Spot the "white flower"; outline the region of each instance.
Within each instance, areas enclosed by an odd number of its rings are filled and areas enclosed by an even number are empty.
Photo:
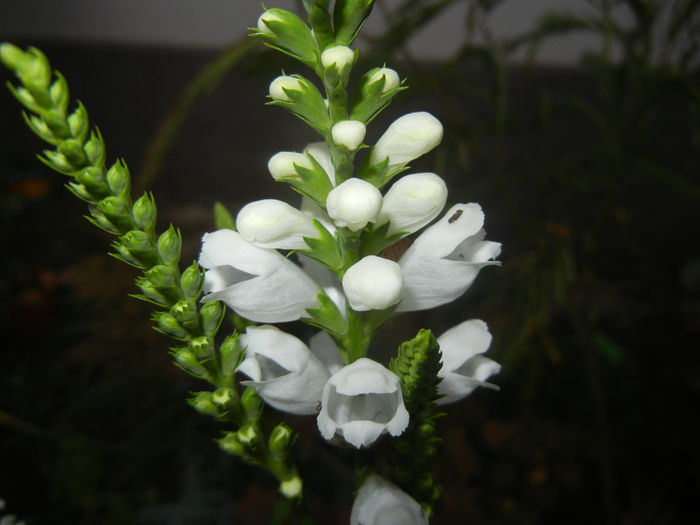
[[[484,241],[485,233],[483,229],[484,215],[479,204],[456,204],[437,222],[420,234],[398,262],[403,272],[405,285],[402,299],[396,311],[411,311],[432,308],[452,301],[462,295],[472,283],[483,266],[501,264],[493,260],[500,254],[501,247],[500,243]]]
[[[317,358],[318,357],[331,374],[338,372],[343,366],[343,361],[338,347],[329,334],[324,331],[319,331],[309,339],[309,348]]]
[[[329,371],[301,340],[270,325],[248,327],[239,340],[246,349],[246,356],[238,370],[248,376],[252,381],[241,381],[242,385],[254,387],[264,401],[276,409],[293,414],[304,415],[316,413],[325,384],[330,376]]]
[[[403,167],[411,161],[427,153],[439,144],[443,135],[443,128],[440,122],[433,116],[426,112],[415,112],[403,116],[394,121],[380,138],[371,151],[369,161],[371,165],[380,163],[389,158],[389,170],[399,167]]]
[[[298,319],[306,314],[306,309],[314,306],[320,289],[299,267],[276,251],[258,247],[245,240],[239,233],[231,230],[220,230],[204,235],[202,248],[199,259],[199,264],[209,271],[205,272],[204,291],[209,293],[203,297],[202,302],[221,300],[245,318],[260,322],[284,322]]]
[[[355,54],[353,50],[346,46],[339,45],[328,48],[323,51],[321,55],[321,62],[324,68],[327,69],[334,65],[339,73],[341,72],[347,67],[353,63],[355,59]]]
[[[377,256],[366,256],[349,268],[342,277],[342,286],[350,306],[356,311],[383,310],[397,303],[401,298],[404,285],[404,277],[400,267],[396,262]]]
[[[317,421],[320,432],[325,439],[330,440],[337,432],[348,442],[357,448],[370,446],[380,435],[387,432],[393,436],[399,436],[409,424],[409,415],[404,405],[399,377],[378,363],[367,358],[361,358],[353,363],[344,367],[333,375],[326,384],[323,392],[321,409]]]
[[[419,504],[407,494],[391,483],[373,473],[364,482],[357,494],[351,512],[350,525],[428,525],[428,519]]]
[[[432,221],[444,207],[447,197],[447,187],[442,178],[433,173],[418,173],[405,176],[394,183],[384,196],[382,205],[377,222],[379,225],[390,220],[389,235],[400,232],[413,233]]]
[[[350,178],[330,191],[327,197],[326,206],[329,215],[338,227],[346,227],[352,231],[357,231],[363,228],[370,222],[375,222],[382,205],[382,194],[375,186],[368,182],[357,178]]]
[[[266,199],[252,202],[242,208],[236,218],[236,227],[243,238],[259,247],[283,249],[308,249],[303,237],[318,237],[318,232],[309,216],[282,201],[274,199]]]
[[[353,151],[357,150],[362,143],[366,133],[366,127],[363,122],[355,120],[345,120],[337,123],[332,127],[331,132],[332,138],[335,145],[342,146],[348,150]]]
[[[272,99],[276,101],[287,102],[292,101],[286,91],[303,91],[303,84],[301,80],[295,77],[283,75],[275,78],[271,83],[269,87],[269,94]]]
[[[384,83],[382,89],[382,95],[396,88],[400,85],[400,79],[398,74],[395,70],[384,67],[375,70],[368,78],[368,85],[378,81],[383,77],[384,79]]]
[[[491,376],[499,373],[501,366],[496,362],[482,355],[490,346],[492,337],[485,322],[473,318],[453,327],[445,332],[437,339],[442,353],[442,367],[438,374],[442,380],[439,385],[439,394],[444,396],[436,402],[440,405],[455,402],[467,396],[479,386],[484,386],[498,389],[495,385],[484,381]]]
[[[277,180],[281,178],[298,176],[295,165],[311,170],[313,169],[313,165],[306,155],[301,153],[283,151],[277,153],[270,158],[268,162],[268,169],[273,179]]]
[[[322,167],[328,176],[333,186],[335,186],[335,170],[331,156],[330,150],[326,142],[317,142],[308,144],[304,150],[304,153],[310,154]]]

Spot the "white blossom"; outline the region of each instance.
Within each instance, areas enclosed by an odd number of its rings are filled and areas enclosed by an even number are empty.
[[[368,182],[357,178],[350,178],[330,191],[327,197],[326,206],[328,214],[338,227],[346,227],[352,231],[357,231],[363,228],[370,222],[375,221],[382,205],[382,194],[375,186]]]
[[[334,144],[345,148],[350,151],[354,151],[358,149],[364,139],[366,132],[366,127],[363,122],[355,120],[345,120],[337,123],[331,128],[331,134]]]
[[[297,176],[296,165],[311,170],[313,169],[313,165],[306,155],[301,153],[283,151],[277,153],[270,158],[268,162],[268,170],[275,181],[285,177],[292,177]]]
[[[475,389],[480,386],[498,388],[485,380],[498,373],[501,367],[498,363],[482,355],[487,351],[492,341],[492,337],[485,322],[477,319],[471,319],[463,322],[449,329],[437,339],[442,355],[442,366],[437,375],[442,379],[439,385],[439,394],[445,396],[438,400],[437,404],[441,405],[457,401],[467,396]]]
[[[384,83],[382,89],[382,94],[384,94],[399,87],[400,83],[400,78],[398,74],[395,70],[384,67],[375,70],[368,78],[368,83],[371,84],[378,81],[383,77],[384,79]]]
[[[442,178],[433,173],[418,173],[405,176],[394,183],[384,196],[382,206],[377,223],[382,224],[389,221],[390,226],[387,234],[391,235],[400,232],[412,233],[423,227],[434,219],[444,207],[447,197],[447,187]]]
[[[292,101],[286,91],[303,91],[303,84],[301,80],[295,77],[283,75],[275,78],[271,83],[269,87],[269,94],[272,99],[276,101],[287,102]]]
[[[266,199],[252,202],[242,208],[236,218],[236,228],[244,239],[256,245],[265,248],[290,249],[308,249],[303,237],[317,237],[318,233],[311,219],[305,214],[285,202],[274,199]]]
[[[204,291],[209,293],[203,297],[202,302],[220,300],[244,317],[259,322],[284,322],[298,319],[306,314],[306,309],[314,306],[320,289],[298,266],[275,250],[258,247],[247,241],[237,232],[225,229],[204,235],[199,260],[199,264],[206,269],[204,284]]]
[[[443,133],[442,124],[432,115],[426,112],[415,112],[403,116],[394,121],[380,138],[371,151],[369,159],[370,164],[379,164],[388,158],[389,170],[407,165],[406,164],[430,151],[438,145],[442,139]]]
[[[342,277],[342,286],[350,306],[356,311],[383,310],[397,303],[401,298],[404,285],[404,277],[400,267],[396,262],[377,256],[366,256],[349,268]]]
[[[361,358],[351,364],[346,366],[331,376],[324,388],[321,409],[317,421],[320,432],[325,439],[330,440],[337,433],[356,448],[369,446],[385,432],[397,437],[405,430],[409,422],[409,415],[404,405],[399,377],[380,364],[368,358]]]
[[[479,204],[456,204],[437,222],[420,234],[398,262],[403,272],[405,282],[402,299],[396,311],[408,311],[428,309],[453,301],[463,294],[472,283],[483,266],[501,264],[493,260],[500,254],[501,246],[498,242],[484,241],[485,233],[483,229],[484,215]]]
[[[357,494],[351,512],[350,525],[428,525],[428,519],[419,504],[412,498],[393,484],[373,473],[365,480]]]
[[[341,45],[330,47],[324,50],[321,55],[321,62],[324,68],[327,69],[334,65],[339,72],[341,72],[347,67],[353,63],[355,59],[355,54],[353,50],[346,46]]]
[[[248,327],[239,342],[246,348],[246,356],[238,370],[249,377],[252,381],[241,381],[242,385],[254,387],[263,400],[276,409],[293,414],[304,415],[316,413],[325,384],[330,376],[329,371],[301,340],[270,325]]]

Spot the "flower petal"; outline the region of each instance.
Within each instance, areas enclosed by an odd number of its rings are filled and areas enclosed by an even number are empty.
[[[357,494],[351,512],[350,525],[428,525],[428,519],[418,503],[407,494],[391,483],[373,473],[364,482]]]
[[[472,357],[487,351],[492,341],[492,336],[488,329],[487,325],[484,321],[477,319],[472,319],[463,322],[449,329],[437,338],[442,354],[442,370],[451,372],[456,370]]]

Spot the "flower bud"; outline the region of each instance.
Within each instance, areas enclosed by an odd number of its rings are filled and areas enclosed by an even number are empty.
[[[384,67],[375,70],[368,78],[368,85],[380,81],[383,77],[384,84],[383,84],[381,93],[384,94],[397,88],[400,84],[400,78],[398,74],[395,70]]]
[[[291,99],[287,93],[287,91],[303,91],[303,84],[301,80],[295,77],[283,75],[274,79],[269,86],[269,94],[272,99],[276,101],[287,102],[291,102]]]
[[[274,33],[269,27],[266,23],[272,22],[276,22],[283,23],[284,21],[281,17],[273,12],[267,11],[259,16],[257,23],[257,27],[259,32],[264,34],[273,35]]]
[[[195,356],[200,360],[205,360],[210,358],[213,352],[213,346],[212,342],[208,337],[204,336],[199,337],[195,338],[190,342],[188,346]]]
[[[172,354],[176,364],[188,372],[198,377],[206,378],[209,374],[205,367],[201,365],[191,350],[185,347],[182,347],[173,349]]]
[[[196,308],[190,301],[180,300],[171,307],[171,312],[179,322],[183,323],[197,319],[197,313]]]
[[[397,303],[401,298],[403,287],[403,275],[400,267],[396,262],[376,256],[366,256],[347,270],[342,279],[342,286],[350,306],[356,311],[383,310]]]
[[[234,335],[229,336],[223,341],[219,347],[219,354],[221,366],[221,371],[224,376],[227,376],[235,372],[243,356],[243,350],[239,344],[239,335],[235,332]]]
[[[294,438],[294,434],[291,428],[283,423],[276,425],[270,434],[268,444],[270,451],[275,454],[282,455],[285,453],[291,444]]]
[[[214,416],[219,415],[219,410],[213,400],[212,392],[201,391],[196,393],[191,397],[187,401],[194,409],[203,414]]]
[[[369,161],[370,165],[378,164],[388,159],[388,168],[392,169],[404,166],[413,160],[430,151],[441,142],[443,134],[443,126],[434,116],[426,112],[416,112],[405,115],[394,121],[380,138],[370,153]]]
[[[164,265],[157,265],[148,270],[145,274],[146,278],[157,287],[162,288],[173,288],[177,286],[179,278],[179,274],[176,267]]]
[[[321,62],[324,68],[327,69],[334,66],[338,72],[342,72],[348,67],[352,65],[355,59],[355,54],[351,48],[342,45],[328,48],[321,53]]]
[[[177,230],[171,225],[164,233],[159,236],[157,243],[157,249],[162,261],[167,265],[175,264],[179,261],[181,246],[181,237],[179,231]]]
[[[266,199],[249,203],[239,213],[236,220],[236,226],[241,236],[246,240],[258,246],[265,248],[294,249],[308,249],[303,236],[316,237],[318,233],[310,218],[297,209],[282,201],[274,199]]]
[[[241,404],[244,410],[248,420],[257,420],[263,407],[263,401],[255,389],[251,387],[247,387],[244,391],[241,397]]]
[[[175,338],[182,339],[187,337],[188,333],[180,324],[174,316],[166,312],[156,312],[154,315],[154,319],[158,325],[158,327],[162,332]]]
[[[203,283],[204,275],[199,266],[195,263],[194,263],[186,269],[182,274],[180,281],[180,287],[186,299],[194,299],[200,293]]]
[[[97,132],[93,131],[90,135],[90,137],[83,147],[84,151],[89,160],[92,165],[100,165],[104,162],[105,156],[105,145],[101,135]]]
[[[350,151],[354,151],[358,149],[364,139],[366,131],[366,127],[364,123],[356,120],[347,120],[336,123],[332,128],[331,133],[333,141],[336,145],[341,146]]]
[[[140,261],[155,261],[156,257],[153,235],[139,230],[132,230],[123,235],[120,239],[121,243],[133,257]]]
[[[225,314],[225,309],[223,303],[219,301],[211,301],[213,302],[208,302],[203,305],[200,310],[200,317],[202,326],[202,330],[204,334],[212,336],[217,332]]]
[[[438,175],[431,173],[419,173],[405,176],[392,185],[385,195],[377,222],[381,224],[390,221],[390,226],[387,234],[391,235],[400,232],[412,233],[418,230],[430,222],[438,215],[445,205],[448,191],[445,182]]]
[[[247,446],[252,446],[256,444],[259,440],[260,436],[258,431],[254,425],[247,424],[243,426],[238,430],[237,435],[240,442]]]
[[[370,222],[375,222],[382,204],[382,196],[379,190],[370,183],[358,178],[350,178],[329,192],[326,203],[328,214],[338,227],[346,227],[352,231],[357,231],[363,228]]]
[[[126,165],[122,162],[118,161],[110,167],[106,175],[107,182],[113,194],[120,196],[128,195],[130,190],[131,181],[129,171]]]
[[[218,440],[218,444],[222,450],[229,454],[239,456],[245,456],[247,452],[246,447],[240,440],[236,432],[227,432],[223,439]]]
[[[76,173],[76,180],[80,183],[93,195],[98,196],[105,196],[109,194],[109,189],[102,169],[96,167],[90,166]]]
[[[219,388],[211,394],[211,399],[215,405],[225,410],[231,407],[234,401],[234,391],[230,388],[227,387],[223,388]]]
[[[297,173],[295,165],[311,170],[313,169],[313,165],[306,155],[301,153],[282,151],[272,156],[268,162],[268,169],[273,179],[277,180],[290,177],[296,177]]]
[[[139,199],[135,201],[132,207],[132,212],[135,223],[141,230],[148,230],[154,228],[156,219],[156,205],[151,195],[145,192]]]

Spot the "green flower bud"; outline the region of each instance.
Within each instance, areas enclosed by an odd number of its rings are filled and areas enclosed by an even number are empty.
[[[138,261],[148,265],[156,260],[156,255],[154,247],[154,238],[152,234],[138,230],[131,230],[124,234],[120,239],[121,244],[127,249],[129,254]]]
[[[206,360],[212,356],[214,347],[212,342],[209,337],[201,336],[190,341],[189,346],[190,349],[197,358],[201,360]]]
[[[71,135],[82,143],[86,139],[89,129],[89,121],[86,109],[82,103],[78,102],[78,106],[72,114],[68,116],[67,123],[71,133]]]
[[[43,112],[42,117],[48,126],[58,138],[66,140],[72,138],[65,115],[63,112],[54,109]]]
[[[185,322],[190,321],[197,320],[197,310],[195,305],[191,301],[180,300],[171,307],[171,313],[181,322]]]
[[[131,184],[129,171],[126,165],[123,161],[118,161],[112,165],[108,171],[106,177],[107,183],[113,194],[117,196],[128,196],[130,192],[130,188]],[[141,226],[137,221],[137,225]]]
[[[241,397],[241,403],[242,405],[248,420],[256,421],[259,417],[263,407],[263,402],[257,392],[254,388],[248,387],[244,391]]]
[[[92,165],[103,166],[105,159],[105,145],[103,140],[99,131],[93,131],[90,135],[89,139],[84,146],[84,150],[87,157]],[[70,123],[70,117],[69,119],[69,125]]]
[[[219,354],[222,374],[226,377],[235,373],[243,358],[244,353],[239,343],[239,333],[235,333],[232,335],[227,337],[222,343],[219,348]]]
[[[69,182],[66,187],[75,195],[80,199],[91,204],[95,204],[95,200],[85,186],[81,184],[73,182]],[[108,231],[112,232],[116,232],[116,229],[111,225]],[[88,217],[91,222],[96,223],[92,218]],[[97,224],[101,228],[105,229],[101,224]],[[104,220],[108,222],[106,218]]]
[[[212,335],[216,333],[223,319],[225,311],[223,304],[219,301],[212,301],[204,304],[200,310],[200,320],[201,318],[203,332],[208,335]]]
[[[294,439],[294,433],[290,427],[283,423],[279,423],[271,432],[268,441],[268,445],[271,452],[278,456],[284,456],[292,443]]]
[[[178,339],[184,339],[190,334],[186,331],[172,314],[165,312],[157,312],[153,314],[154,321],[157,323],[159,331]]]
[[[286,498],[291,499],[297,498],[301,497],[303,486],[301,478],[296,475],[280,483],[279,490]]]
[[[165,265],[156,265],[150,269],[145,273],[146,277],[158,288],[165,288],[174,289],[177,287],[179,279],[179,273],[176,267]],[[145,234],[141,237],[151,237],[143,232],[138,232]]]
[[[193,353],[187,347],[179,347],[172,350],[172,355],[177,365],[196,377],[205,378],[209,377],[209,373],[205,367],[201,364]]]
[[[24,52],[19,48],[9,43],[5,43],[0,46],[0,58],[8,68],[15,70],[23,83],[30,83],[40,87],[47,88],[49,84],[51,76],[51,68],[45,56],[38,50],[34,48],[30,48],[28,52]]]
[[[203,282],[204,275],[197,263],[194,263],[186,269],[182,274],[180,281],[180,287],[185,298],[190,299],[195,299],[199,296]]]
[[[40,159],[46,163],[49,167],[65,174],[72,175],[74,171],[73,166],[63,154],[57,151],[49,150],[43,150],[44,157]]]
[[[234,405],[235,397],[235,392],[230,388],[218,388],[211,396],[212,401],[219,407],[225,410],[230,408]]]
[[[181,240],[180,232],[171,226],[158,238],[157,247],[160,257],[164,264],[175,264],[180,260]]]
[[[114,234],[118,234],[118,229],[98,210],[94,207],[90,209],[90,217],[87,217],[93,224],[106,231]],[[114,242],[113,247],[121,255],[126,252],[127,257],[124,259],[133,259],[126,248],[118,242]],[[71,185],[69,182],[69,188],[77,194],[81,186]],[[138,264],[138,261],[134,261]]]
[[[103,198],[97,205],[98,209],[116,226],[126,231],[131,230],[134,226],[130,208],[130,202],[126,199],[114,196]]]
[[[247,449],[245,445],[241,442],[236,432],[229,432],[221,439],[217,440],[220,447],[224,451],[229,454],[239,456],[247,456]]]
[[[258,443],[260,437],[259,432],[255,426],[250,424],[242,426],[238,431],[237,436],[240,442],[249,447],[251,447]]]
[[[87,159],[83,151],[81,142],[75,139],[69,139],[59,143],[59,149],[71,163],[71,164],[77,168],[88,164]]]
[[[136,279],[136,283],[139,288],[145,297],[159,305],[164,306],[168,305],[168,299],[155,288],[155,286],[147,279],[142,277]]]
[[[215,416],[219,416],[219,410],[214,401],[214,397],[211,392],[202,391],[196,393],[186,401],[198,412],[208,415]]]
[[[76,173],[76,180],[80,183],[87,189],[92,196],[99,198],[109,195],[109,189],[105,180],[104,173],[100,168],[94,167],[88,167],[81,170]]]
[[[264,37],[269,45],[282,51],[310,65],[315,65],[318,50],[311,30],[300,17],[289,11],[277,8],[273,8],[263,12],[258,21],[258,34]]]
[[[65,112],[69,103],[70,99],[69,87],[65,79],[60,73],[56,73],[56,79],[50,87],[49,90],[49,94],[54,106],[60,108],[62,112]]]
[[[156,206],[151,194],[146,193],[134,202],[132,209],[133,217],[136,224],[140,229],[146,230],[150,230],[154,229],[156,220]]]
[[[59,143],[53,132],[42,119],[34,115],[28,115],[25,113],[23,114],[25,121],[32,131],[43,140],[48,143],[55,146]]]

